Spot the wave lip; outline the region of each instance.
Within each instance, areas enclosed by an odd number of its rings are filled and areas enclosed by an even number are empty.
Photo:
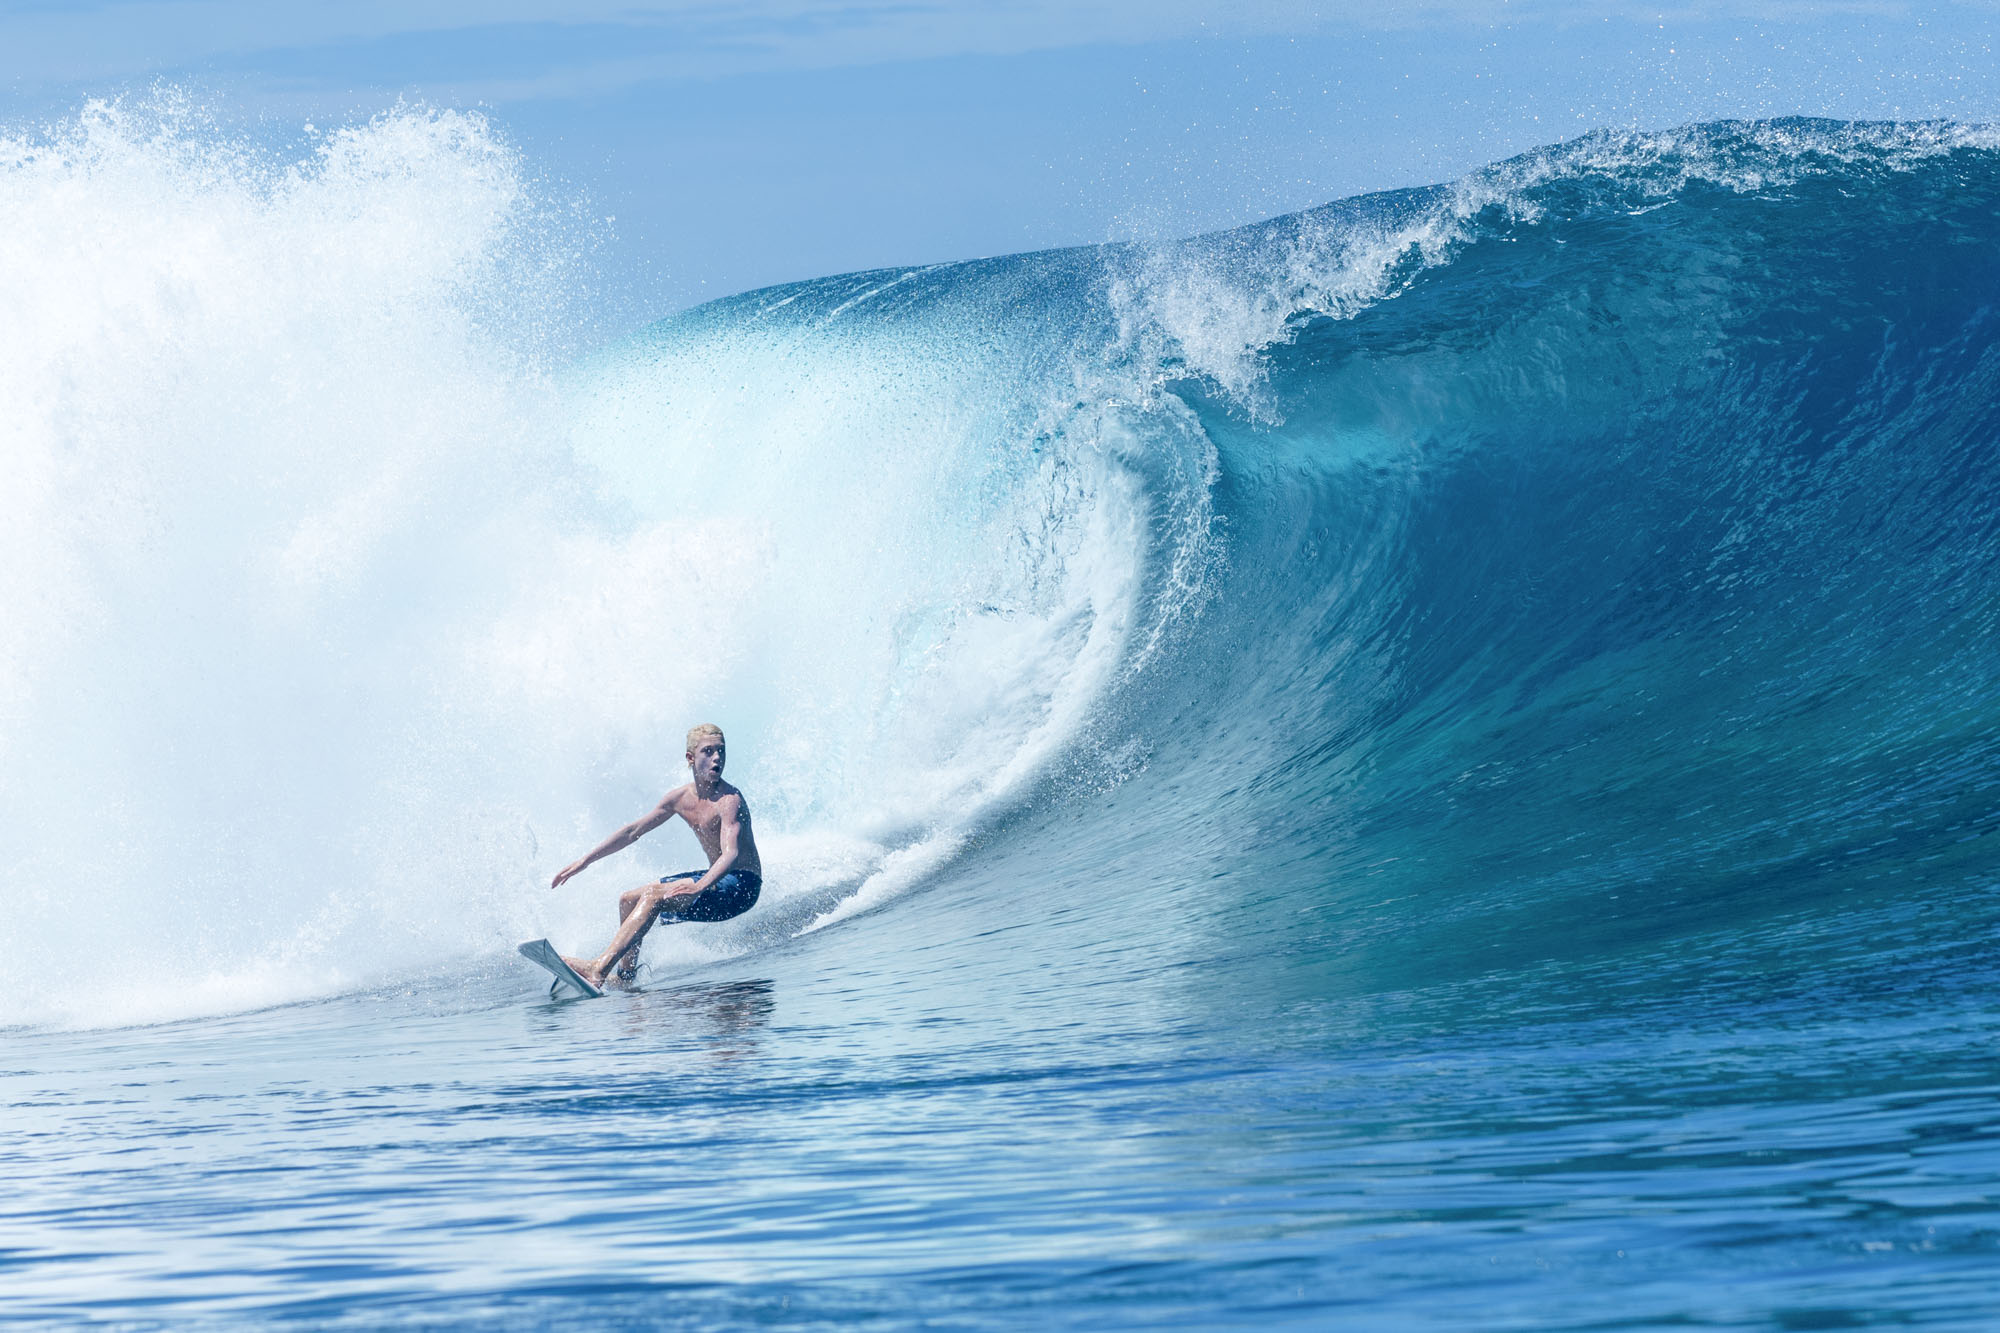
[[[1318,317],[1347,319],[1403,291],[1420,273],[1452,262],[1465,247],[1518,226],[1659,207],[1710,189],[1745,195],[1788,190],[1806,181],[1874,181],[1922,171],[1952,161],[1982,161],[2000,147],[2000,128],[1944,122],[1847,122],[1808,118],[1702,123],[1665,131],[1601,131],[1518,155],[1443,185],[1361,196],[1264,222],[1166,245],[1131,247],[1115,270],[1109,294],[1134,358],[1200,377],[1252,414],[1282,413],[1282,404],[1261,390],[1264,352],[1291,339],[1303,322]]]

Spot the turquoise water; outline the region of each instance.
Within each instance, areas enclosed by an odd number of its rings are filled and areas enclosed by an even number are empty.
[[[61,442],[99,459],[121,525],[77,531],[29,505],[41,573],[70,599],[10,652],[9,853],[38,886],[9,901],[8,950],[102,964],[103,986],[53,998],[13,971],[0,1075],[4,1318],[29,1322],[944,1327],[1990,1327],[2000,1319],[1998,680],[2000,149],[1981,129],[1786,122],[1583,139],[1436,189],[1365,198],[1215,237],[826,279],[708,305],[587,355],[489,339],[492,311],[552,308],[521,219],[396,271],[325,218],[403,206],[326,167],[293,188],[355,207],[285,209],[249,161],[240,198],[195,172],[165,190],[192,221],[308,236],[367,291],[288,306],[229,268],[165,312],[174,372],[212,388],[163,406],[127,388],[125,345],[84,347],[56,367],[99,399],[36,398],[20,451],[62,495]],[[677,832],[552,894],[547,877],[664,788],[681,728],[710,715],[725,725],[765,852],[766,898],[740,922],[654,934],[638,992],[555,1004],[511,945],[533,934],[594,948],[630,879],[687,859]],[[312,340],[350,330],[387,443],[368,444],[344,392],[242,374],[301,325]],[[485,184],[432,180],[420,153],[403,186],[476,223]],[[457,146],[477,128],[417,117],[356,149],[374,163],[410,136]],[[110,783],[121,856],[73,835]],[[210,411],[232,392],[270,416],[239,437]],[[121,628],[155,633],[152,661],[106,649]],[[470,409],[425,412],[444,375]]]

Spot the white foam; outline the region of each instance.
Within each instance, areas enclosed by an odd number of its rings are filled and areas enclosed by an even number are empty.
[[[856,911],[921,881],[1088,731],[1095,709],[1201,585],[1209,467],[1197,438],[1165,473],[1102,399],[994,353],[982,325],[879,319],[866,299],[820,325],[752,328],[605,358],[556,378],[588,240],[551,227],[515,156],[480,117],[406,108],[316,138],[298,161],[271,158],[179,109],[94,106],[51,132],[0,141],[0,483],[0,859],[0,1023],[123,1024],[242,1009],[364,986],[543,933],[582,949],[607,937],[619,888],[700,860],[677,830],[551,894],[547,877],[682,778],[680,735],[696,719],[723,722],[765,846],[768,905],[733,931],[662,933],[656,964],[753,948],[758,921],[801,929],[846,896]],[[72,990],[29,983],[54,970]]]

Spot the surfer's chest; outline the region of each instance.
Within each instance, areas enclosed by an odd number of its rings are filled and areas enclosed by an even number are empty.
[[[683,812],[682,818],[704,844],[710,844],[718,838],[721,824],[720,811],[712,807],[705,809]]]

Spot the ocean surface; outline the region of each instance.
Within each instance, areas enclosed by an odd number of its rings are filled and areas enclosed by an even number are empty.
[[[96,107],[0,147],[0,1177],[0,1324],[155,1326],[1638,1329],[2000,1325],[2000,134],[1982,127],[1775,121],[1584,137],[1430,188],[1361,197],[1218,235],[831,277],[717,301],[629,333],[581,218],[479,117],[408,108],[273,149],[171,107]],[[682,732],[721,723],[765,854],[764,901],[733,923],[656,930],[636,992],[554,1003],[515,942],[601,948],[621,889],[699,860],[671,828],[551,892],[549,876],[684,778]]]

